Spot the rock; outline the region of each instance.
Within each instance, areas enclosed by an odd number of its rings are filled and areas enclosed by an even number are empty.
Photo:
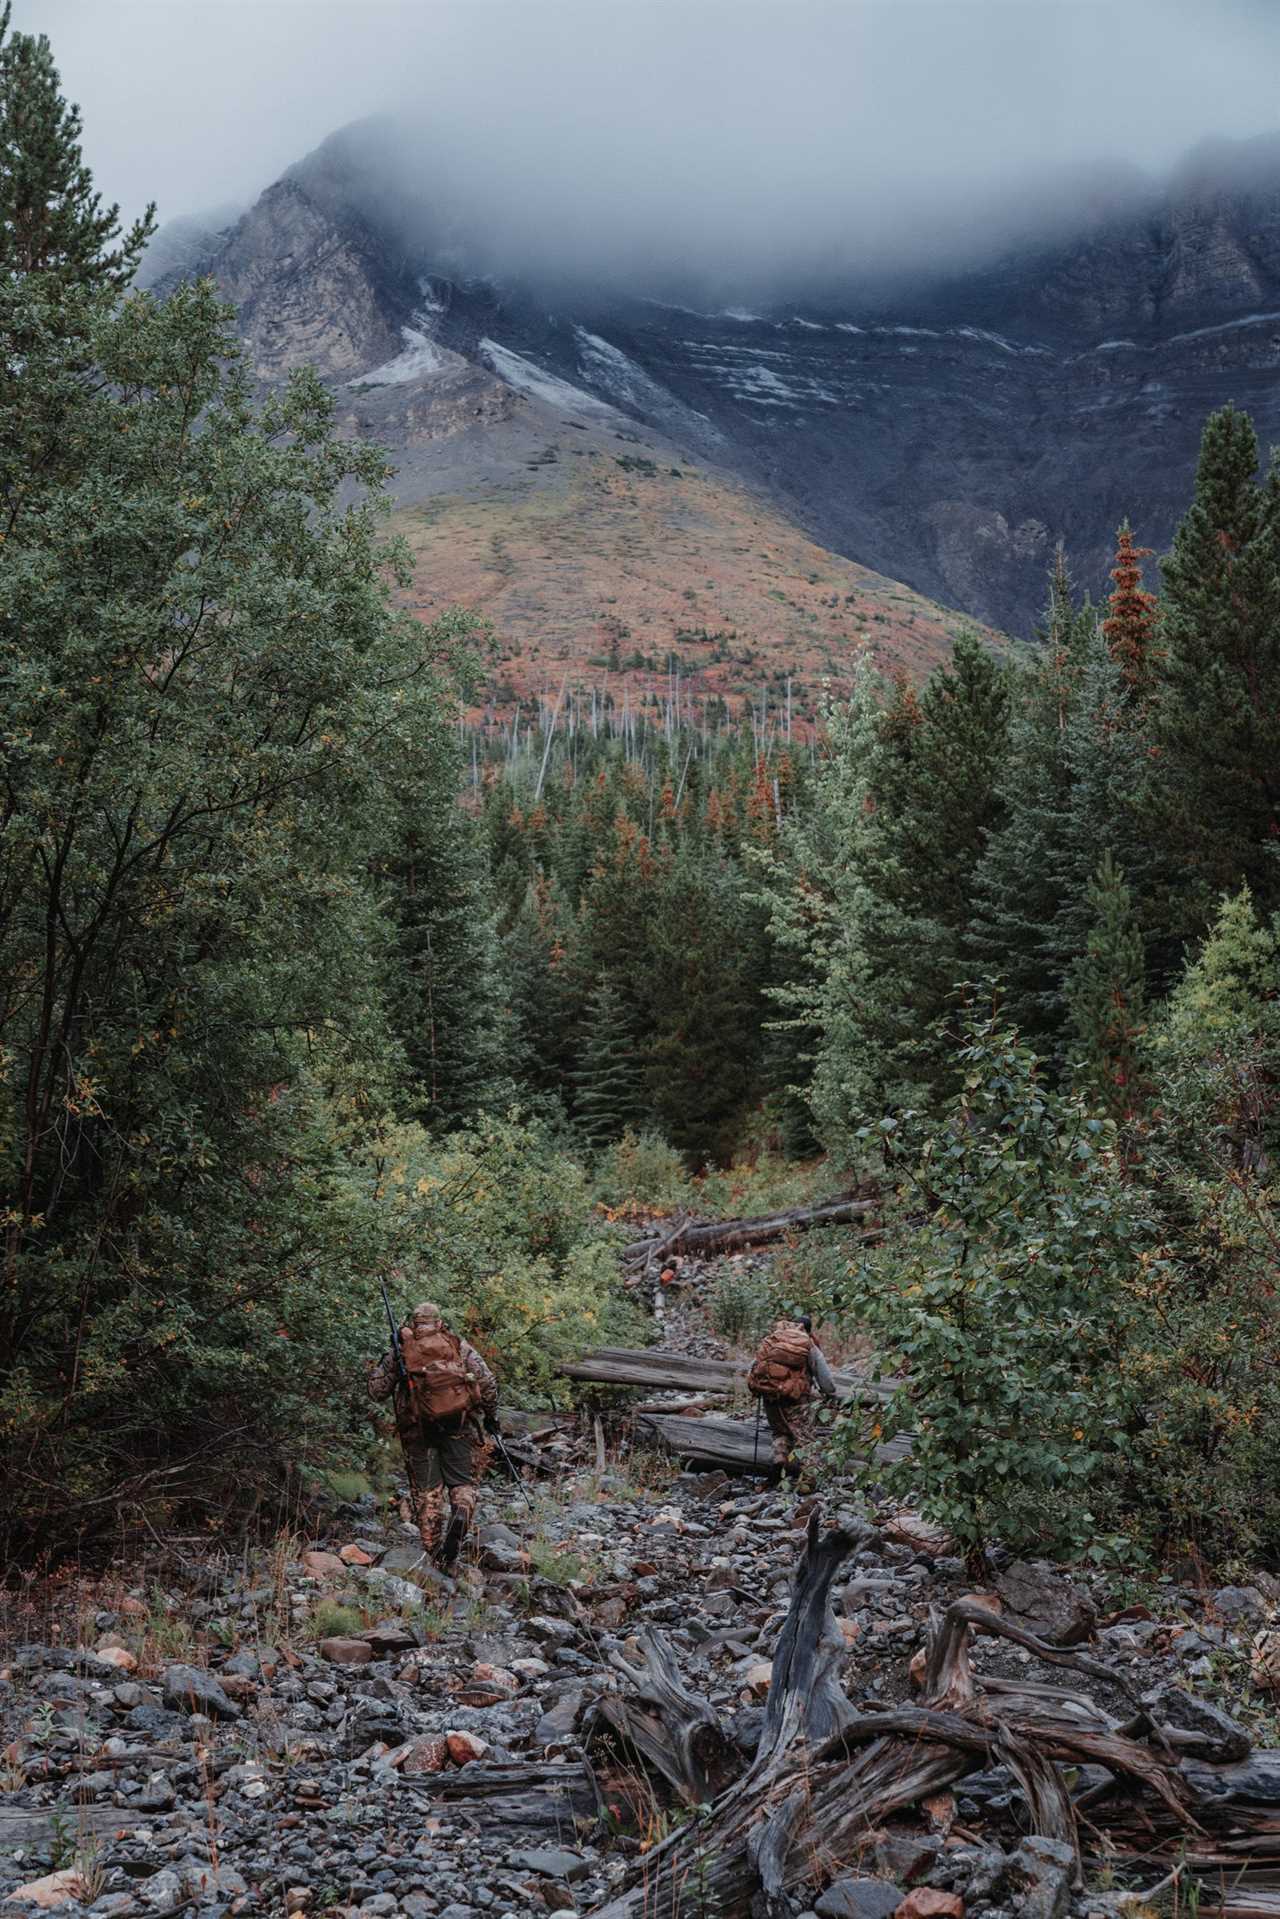
[[[1223,1619],[1232,1623],[1252,1623],[1261,1621],[1265,1616],[1267,1608],[1263,1594],[1255,1587],[1231,1587],[1220,1588],[1213,1596],[1212,1609]]]
[[[1143,1695],[1142,1701],[1159,1723],[1177,1731],[1199,1734],[1210,1743],[1196,1750],[1196,1758],[1212,1763],[1231,1763],[1247,1758],[1253,1746],[1249,1734],[1223,1711],[1209,1702],[1189,1694],[1173,1684],[1167,1684]]]
[[[285,1910],[287,1919],[292,1919],[292,1915],[305,1912],[314,1899],[313,1888],[296,1886],[287,1889],[285,1896]]]
[[[1185,1760],[1183,1770],[1195,1789],[1209,1798],[1216,1797],[1227,1802],[1254,1805],[1280,1806],[1280,1751],[1263,1750],[1254,1752],[1244,1763],[1220,1769]]]
[[[929,1887],[919,1887],[909,1892],[896,1908],[899,1919],[963,1919],[964,1903],[959,1895]]]
[[[885,1536],[892,1541],[932,1560],[951,1555],[955,1552],[955,1541],[941,1529],[933,1525],[916,1512],[904,1511],[893,1516],[884,1527]]]
[[[165,1670],[163,1685],[165,1703],[173,1709],[202,1713],[213,1719],[239,1720],[243,1710],[229,1698],[220,1684],[210,1673],[188,1665],[172,1665]]]
[[[401,1769],[408,1776],[434,1775],[443,1771],[449,1762],[449,1746],[445,1737],[431,1737],[416,1740],[405,1757]]]
[[[875,1844],[874,1857],[877,1867],[903,1885],[910,1886],[930,1873],[940,1856],[941,1848],[938,1838],[886,1832]]]
[[[375,1564],[375,1557],[356,1543],[347,1543],[340,1548],[338,1558],[342,1565],[347,1567],[354,1566],[367,1568]]]
[[[1258,1689],[1280,1692],[1280,1630],[1271,1629],[1258,1633],[1252,1641],[1250,1659],[1250,1675],[1253,1686]]]
[[[1086,1592],[1045,1562],[1014,1561],[997,1581],[997,1590],[1009,1618],[1017,1625],[1056,1646],[1067,1647],[1082,1643],[1091,1636],[1097,1625],[1097,1610]]]
[[[53,1909],[73,1902],[82,1903],[86,1895],[86,1887],[78,1869],[71,1868],[58,1871],[18,1887],[6,1897],[5,1903],[26,1902],[45,1909]]]
[[[125,1672],[135,1671],[138,1663],[136,1657],[125,1648],[117,1646],[100,1646],[94,1656],[97,1661]]]
[[[484,1570],[516,1576],[527,1571],[531,1563],[527,1554],[518,1547],[499,1541],[494,1541],[481,1547],[480,1564]]]
[[[501,1667],[478,1661],[473,1667],[468,1690],[491,1695],[494,1700],[513,1697],[520,1692],[520,1681],[514,1673]]]
[[[375,1655],[380,1658],[386,1655],[415,1649],[419,1643],[419,1636],[399,1620],[383,1620],[366,1630],[362,1637],[371,1647]]]
[[[485,1757],[489,1749],[488,1742],[472,1733],[457,1729],[446,1731],[444,1736],[450,1757],[457,1766],[461,1767]]]
[[[546,1880],[569,1883],[586,1877],[589,1870],[587,1863],[579,1854],[557,1847],[535,1847],[512,1854],[512,1863],[517,1870],[526,1871]]]
[[[166,1914],[173,1911],[184,1899],[184,1887],[176,1871],[164,1868],[141,1883],[139,1893],[146,1907],[153,1913]]]
[[[373,1894],[362,1902],[361,1911],[377,1915],[389,1915],[397,1910],[398,1902],[394,1894],[387,1892]]]
[[[533,1742],[536,1747],[544,1748],[561,1743],[572,1735],[585,1696],[583,1688],[576,1687],[558,1696],[555,1702],[539,1719],[533,1733]]]
[[[897,1910],[902,1901],[901,1889],[883,1879],[854,1875],[843,1875],[835,1880],[817,1900],[815,1910],[821,1919],[886,1919]]]
[[[304,1571],[319,1579],[325,1580],[342,1577],[346,1570],[343,1562],[336,1554],[313,1549],[303,1553],[301,1563]]]
[[[1024,1888],[1020,1909],[1023,1919],[1063,1919],[1071,1902],[1071,1889],[1076,1863],[1073,1849],[1066,1843],[1039,1836],[1025,1839],[1010,1860],[1006,1875],[1009,1883],[1016,1888]]]
[[[566,1621],[543,1615],[532,1615],[526,1623],[529,1634],[541,1643],[559,1647],[569,1646],[577,1636],[576,1629]]]
[[[368,1664],[373,1660],[373,1648],[367,1639],[337,1636],[321,1641],[317,1649],[320,1656],[334,1664],[356,1666]]]

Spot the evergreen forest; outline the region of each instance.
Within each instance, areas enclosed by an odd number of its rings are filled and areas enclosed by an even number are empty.
[[[1280,479],[1240,410],[1212,412],[1173,549],[1157,560],[1121,525],[1109,596],[1091,604],[1058,551],[1039,632],[998,649],[970,636],[922,683],[882,678],[868,650],[812,739],[764,738],[758,729],[546,725],[514,743],[460,724],[484,651],[465,613],[426,626],[402,609],[408,560],[388,531],[385,457],[338,432],[333,397],[312,372],[260,393],[237,346],[235,316],[206,280],[154,297],[133,284],[152,219],[125,230],[93,186],[47,41],[6,29],[0,39],[0,1551],[16,1558],[84,1550],[178,1515],[217,1530],[275,1513],[299,1476],[359,1464],[369,1445],[362,1362],[382,1339],[378,1279],[439,1299],[526,1406],[544,1404],[559,1361],[589,1343],[642,1344],[646,1326],[617,1281],[621,1221],[674,1206],[741,1212],[794,1192],[875,1191],[884,1232],[836,1242],[805,1269],[813,1309],[872,1342],[915,1450],[894,1468],[901,1490],[963,1542],[1128,1558],[1192,1552],[1219,1566],[1280,1555]],[[833,1466],[857,1475],[876,1436],[855,1407],[829,1433]]]

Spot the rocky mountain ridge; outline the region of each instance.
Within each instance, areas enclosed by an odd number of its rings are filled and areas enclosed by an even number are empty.
[[[432,466],[428,450],[475,420],[500,424],[512,392],[564,409],[640,421],[689,455],[715,464],[763,491],[819,543],[1006,630],[1028,633],[1043,598],[1044,574],[1057,539],[1064,539],[1079,579],[1102,591],[1116,523],[1127,514],[1144,543],[1162,548],[1189,494],[1200,430],[1207,411],[1231,399],[1254,414],[1264,445],[1280,428],[1280,142],[1205,149],[1159,193],[1127,194],[1081,211],[1077,230],[928,283],[810,287],[751,307],[684,304],[601,287],[542,290],[471,270],[467,246],[443,216],[411,228],[370,171],[360,128],[336,136],[272,187],[212,248],[205,261],[238,306],[253,363],[271,381],[303,361],[365,401],[377,394],[375,430],[395,451],[414,446],[420,474]]]

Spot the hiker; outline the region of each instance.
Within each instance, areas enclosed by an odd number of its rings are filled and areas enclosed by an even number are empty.
[[[416,1306],[399,1333],[400,1349],[409,1378],[408,1393],[401,1384],[394,1351],[369,1364],[368,1383],[370,1394],[379,1401],[394,1395],[394,1410],[415,1504],[415,1518],[425,1553],[434,1550],[435,1489],[443,1482],[452,1514],[437,1561],[446,1572],[454,1564],[476,1507],[475,1452],[481,1441],[480,1424],[486,1432],[497,1432],[497,1381],[487,1364],[469,1343],[445,1326],[440,1308],[430,1301]]]
[[[815,1384],[825,1400],[835,1404],[838,1398],[835,1382],[821,1349],[812,1336],[812,1319],[808,1316],[780,1319],[759,1346],[747,1378],[748,1389],[762,1406],[772,1439],[773,1463],[766,1477],[766,1485],[777,1486],[785,1475],[798,1482],[802,1469],[795,1450],[802,1438],[804,1412]]]

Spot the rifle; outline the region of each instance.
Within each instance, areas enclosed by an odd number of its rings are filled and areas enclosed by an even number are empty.
[[[391,1344],[396,1366],[397,1381],[404,1393],[406,1405],[410,1399],[410,1381],[400,1342],[400,1334],[392,1309],[385,1280],[380,1278],[379,1282],[391,1339]],[[397,1431],[400,1441],[403,1461],[410,1492],[414,1507],[414,1519],[417,1524],[420,1496],[403,1433],[397,1419]]]

